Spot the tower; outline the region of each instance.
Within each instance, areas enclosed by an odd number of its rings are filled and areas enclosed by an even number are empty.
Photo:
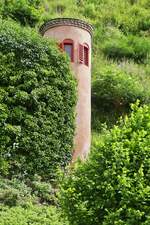
[[[78,157],[82,159],[86,158],[90,149],[91,135],[91,46],[92,26],[84,21],[78,19],[68,18],[57,18],[49,21],[42,25],[40,29],[40,32],[43,36],[53,38],[58,42],[60,47],[69,55],[71,64],[72,70],[77,80],[78,85],[77,90],[78,90],[77,97],[78,98],[77,102],[76,111],[76,130],[75,134],[74,143],[73,161],[75,161]]]

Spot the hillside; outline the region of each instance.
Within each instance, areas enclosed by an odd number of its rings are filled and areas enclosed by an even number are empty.
[[[150,4],[148,0],[128,0],[124,1],[120,0],[97,0],[99,1],[91,0],[66,0],[62,1],[43,1],[44,11],[42,19],[46,20],[57,17],[72,17],[84,19],[93,25],[94,29],[93,36],[92,79],[92,124],[93,130],[101,130],[102,124],[106,122],[108,126],[112,126],[115,123],[119,116],[129,111],[130,103],[135,102],[138,97],[143,102],[149,102],[149,98],[150,94],[149,90],[150,80],[150,62],[149,58],[150,52]]]
[[[0,0],[0,7],[0,127],[0,225],[25,225],[29,224],[38,225],[70,225],[61,210],[58,198],[58,179],[62,182],[62,194],[61,199],[63,203],[64,211],[68,213],[70,219],[75,225],[84,224],[100,225],[97,219],[97,211],[100,207],[103,214],[110,209],[105,225],[112,225],[116,218],[116,225],[149,225],[150,218],[149,211],[149,160],[148,156],[149,140],[149,129],[150,119],[149,106],[137,109],[144,104],[150,105],[150,0],[144,0],[40,0]],[[69,174],[74,174],[70,177],[65,174],[64,184],[59,170],[56,175],[56,170],[66,166],[71,157],[74,131],[74,108],[76,99],[75,92],[75,82],[70,72],[68,60],[58,50],[55,43],[43,39],[39,34],[39,28],[46,21],[57,17],[70,17],[83,19],[93,25],[92,78],[92,120],[93,154],[87,163],[77,165],[78,170]],[[97,193],[102,187],[101,179],[103,179],[108,191],[106,196],[97,203]],[[113,215],[112,205],[109,206],[109,194],[112,190],[112,199],[118,210]],[[130,119],[131,103],[135,103],[138,99],[140,103],[132,106],[134,110]],[[108,200],[108,206],[105,211],[101,203]],[[133,176],[129,161],[132,161],[135,170]],[[132,203],[132,198],[135,199],[140,209],[136,209],[136,205]],[[116,190],[116,177],[119,173],[119,182]],[[108,166],[100,169],[101,161]],[[138,186],[140,191],[134,187],[135,182]],[[73,200],[68,202],[68,194]],[[143,217],[146,221],[146,215],[148,222],[142,222]],[[94,197],[94,205],[91,195],[91,191]],[[120,115],[124,118],[118,122]],[[137,153],[134,159],[134,149]],[[97,182],[97,189],[95,190],[95,182]],[[104,177],[100,172],[104,170]],[[123,222],[118,222],[121,217]],[[121,192],[123,197],[121,202]],[[128,215],[126,220],[124,215]],[[129,153],[131,149],[133,154]],[[126,202],[128,206],[126,211]],[[79,221],[81,216],[83,220]]]

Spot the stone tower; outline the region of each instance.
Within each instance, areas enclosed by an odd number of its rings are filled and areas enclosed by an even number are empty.
[[[68,18],[57,18],[49,21],[42,25],[40,29],[40,32],[43,36],[53,38],[58,42],[60,47],[69,55],[72,69],[77,80],[78,84],[78,99],[76,109],[76,131],[74,140],[74,144],[73,161],[74,161],[78,158],[85,159],[90,149],[91,135],[91,46],[92,26],[84,21],[78,19]]]

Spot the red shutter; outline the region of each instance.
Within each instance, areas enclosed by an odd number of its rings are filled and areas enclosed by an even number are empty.
[[[62,51],[63,49],[63,43],[59,43],[59,47]]]
[[[88,47],[84,46],[84,63],[87,67],[89,64],[89,51]]]
[[[84,53],[84,49],[83,45],[79,44],[79,62],[82,63],[83,63],[83,60],[84,56],[83,58]]]

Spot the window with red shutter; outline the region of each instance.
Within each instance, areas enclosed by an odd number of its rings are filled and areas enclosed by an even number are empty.
[[[84,64],[87,66],[89,66],[89,48],[86,46],[84,46]]]
[[[81,63],[87,66],[89,66],[89,48],[87,44],[85,43],[86,44],[81,45],[83,44],[79,44],[79,63]]]
[[[84,55],[84,46],[81,44],[79,44],[79,62],[82,63],[83,63]]]

